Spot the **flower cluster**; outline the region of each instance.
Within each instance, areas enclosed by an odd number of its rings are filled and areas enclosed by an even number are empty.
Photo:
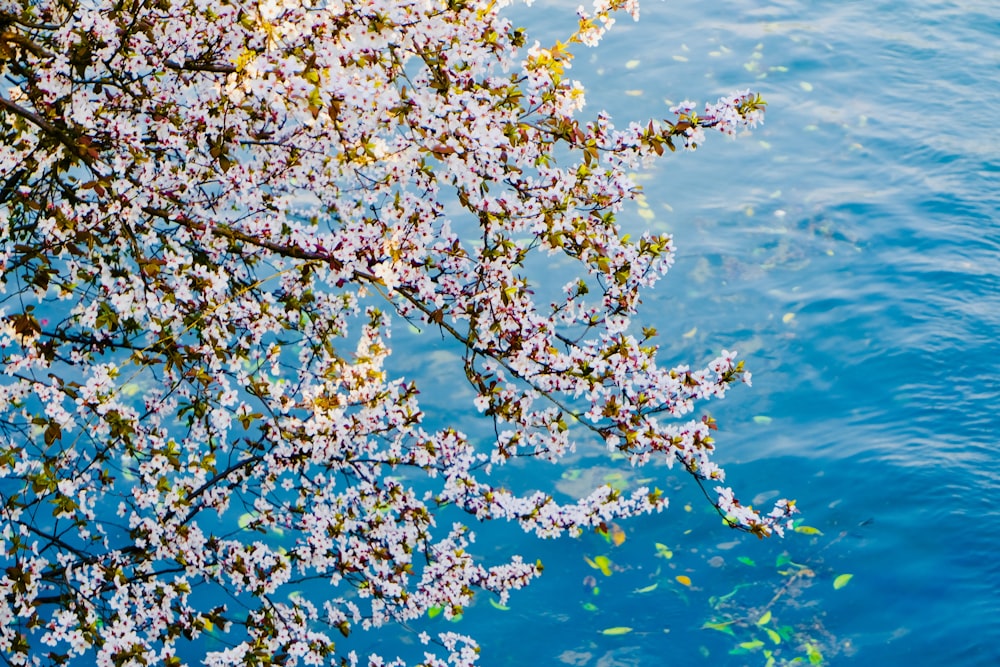
[[[420,617],[436,606],[454,617],[483,589],[503,599],[541,573],[516,555],[493,565],[476,556],[467,526],[438,526],[445,503],[477,519],[507,520],[546,538],[667,507],[659,490],[598,488],[583,498],[562,499],[543,491],[519,495],[496,484],[496,469],[516,456],[558,461],[588,437],[626,454],[633,464],[679,464],[701,483],[725,480],[714,459],[713,422],[690,417],[698,401],[720,397],[750,375],[728,351],[704,368],[662,367],[648,333],[639,338],[631,325],[644,293],[658,283],[674,261],[669,235],[624,236],[615,218],[639,192],[629,173],[679,145],[694,149],[709,127],[729,134],[760,122],[764,102],[750,92],[724,98],[699,117],[687,102],[671,118],[616,129],[606,113],[582,122],[583,86],[567,77],[574,44],[596,44],[622,10],[637,18],[636,0],[598,0],[563,44],[532,46],[504,15],[505,0],[420,0],[215,2],[168,0],[145,6],[102,0],[13,0],[0,4],[0,72],[9,85],[0,95],[0,541],[0,650],[14,666],[92,656],[98,665],[180,665],[180,648],[210,633],[225,636],[227,649],[206,650],[205,665],[387,663],[340,649],[335,639]],[[456,372],[498,435],[485,451],[456,429],[427,427],[416,384],[387,370],[393,318],[439,329],[464,351]],[[779,531],[795,505],[781,501],[769,515],[741,505],[721,486],[715,504],[733,525],[763,536]],[[542,252],[571,260],[573,277],[553,302],[538,301],[527,262]],[[471,665],[479,652],[473,639],[445,632],[423,665]]]

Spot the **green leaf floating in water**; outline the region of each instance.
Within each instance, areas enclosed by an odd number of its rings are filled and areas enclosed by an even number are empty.
[[[491,598],[490,597],[489,603],[495,608],[502,611],[509,611],[510,607],[506,606]]]
[[[619,626],[607,628],[601,631],[601,634],[609,636],[617,636],[624,635],[629,633],[633,631],[632,627]]]
[[[728,622],[718,623],[710,622],[706,622],[702,625],[702,629],[712,629],[732,636],[736,636],[731,626],[736,621],[730,621]]]
[[[838,590],[846,586],[849,581],[853,578],[853,574],[842,574],[835,578],[833,585],[834,589]]]
[[[741,556],[736,559],[741,563],[748,566],[753,567],[757,565],[754,560],[746,556]]]
[[[665,545],[661,543],[656,543],[655,545],[657,552],[657,557],[662,557],[666,559],[672,559],[673,554],[670,548]]]
[[[610,569],[611,562],[610,559],[603,555],[599,555],[592,560],[588,557],[584,557],[586,562],[593,568],[601,571],[606,576],[610,576],[612,573]]]

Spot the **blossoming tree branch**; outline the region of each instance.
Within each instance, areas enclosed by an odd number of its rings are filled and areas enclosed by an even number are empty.
[[[674,252],[668,235],[623,236],[615,218],[638,190],[629,173],[676,148],[694,149],[710,130],[730,134],[761,121],[764,101],[747,91],[698,109],[686,102],[669,118],[615,128],[606,114],[580,119],[585,91],[567,75],[572,45],[596,45],[620,10],[638,16],[634,0],[598,0],[563,44],[535,45],[501,13],[506,0],[88,0],[4,0],[0,7],[0,258],[0,356],[0,651],[6,664],[57,664],[78,659],[102,665],[180,665],[179,655],[213,627],[226,642],[201,656],[208,665],[380,663],[337,647],[351,632],[419,618],[435,605],[457,615],[482,588],[505,598],[542,571],[514,554],[505,563],[485,563],[470,550],[468,527],[437,523],[444,504],[465,512],[470,522],[503,519],[542,537],[577,535],[612,520],[662,510],[668,501],[656,488],[621,492],[606,486],[567,502],[544,490],[521,496],[493,482],[498,468],[517,456],[557,461],[585,438],[624,453],[636,467],[658,460],[690,472],[731,524],[762,537],[781,532],[794,506],[783,500],[766,514],[738,503],[713,458],[712,420],[692,418],[693,405],[750,378],[734,354],[725,353],[701,369],[660,367],[651,329],[633,331],[640,297],[666,274]],[[453,428],[429,429],[413,382],[387,373],[391,322],[402,321],[437,330],[461,344],[465,362],[453,370],[476,392],[475,405],[496,428],[487,448]],[[575,275],[552,302],[536,301],[526,261],[541,254],[572,260]],[[427,642],[423,665],[471,665],[479,653],[473,638],[445,632]],[[315,594],[287,595],[307,581]]]

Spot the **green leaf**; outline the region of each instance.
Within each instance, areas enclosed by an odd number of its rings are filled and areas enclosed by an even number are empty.
[[[671,559],[673,555],[671,549],[664,544],[660,543],[656,543],[655,545],[657,552],[657,557],[662,557],[667,559]]]
[[[768,635],[771,640],[774,644],[780,644],[782,640],[781,635],[777,632],[769,628],[764,628],[765,631]]]
[[[773,418],[763,415],[758,415],[753,417],[754,423],[762,425],[766,425],[772,423]]]
[[[658,583],[654,583],[648,586],[634,590],[635,593],[646,593],[650,592],[654,590],[658,587]]]
[[[748,557],[744,556],[741,556],[737,558],[739,562],[752,567],[756,566],[755,561]]]
[[[846,586],[849,581],[853,578],[853,574],[842,574],[834,579],[833,585],[834,589],[838,590]]]
[[[429,618],[434,618],[442,613],[443,609],[440,605],[434,605],[436,606],[428,607],[427,614]]]
[[[754,640],[740,643],[738,647],[748,650],[753,650],[764,646],[764,642],[756,639]]]
[[[776,567],[782,567],[791,563],[791,559],[789,553],[781,553],[777,558],[775,563]]]
[[[594,612],[598,610],[598,607],[592,603],[588,602],[582,605],[583,609],[590,612]]]
[[[599,554],[594,560],[589,562],[592,566],[601,571],[603,575],[610,576],[612,573],[610,569],[611,562],[609,558]]]
[[[808,535],[820,535],[824,534],[818,529],[810,526],[806,526],[796,526],[794,529],[795,532]]]
[[[618,626],[614,627],[607,628],[601,631],[601,634],[609,636],[618,636],[630,633],[633,629],[630,627]]]
[[[732,636],[736,636],[733,630],[730,626],[736,621],[730,621],[721,623],[706,622],[700,627],[703,629],[712,629]]]
[[[819,665],[823,663],[823,656],[815,646],[811,644],[807,644],[805,648],[806,648],[808,659],[810,664],[815,665]]]
[[[756,625],[761,626],[765,625],[770,622],[771,618],[772,618],[772,614],[770,610],[768,610],[760,617],[756,623]]]
[[[495,608],[502,611],[509,611],[509,607],[502,604],[490,597],[489,603]]]

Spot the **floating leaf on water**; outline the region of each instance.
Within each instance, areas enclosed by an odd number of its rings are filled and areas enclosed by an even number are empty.
[[[738,647],[748,650],[753,650],[764,646],[764,642],[760,640],[754,640],[740,643]]]
[[[823,660],[823,656],[815,646],[811,644],[807,644],[805,648],[806,648],[808,659],[810,664],[814,665],[818,665],[822,664]]]
[[[495,608],[502,611],[509,611],[509,607],[502,604],[490,597],[489,603]]]
[[[781,553],[776,559],[776,564],[775,562],[776,567],[782,567],[791,563],[791,559],[789,553]]]
[[[601,631],[601,634],[609,636],[618,636],[626,634],[632,632],[632,628],[624,626],[619,626],[615,627],[607,628]]]
[[[753,422],[757,424],[766,425],[772,423],[773,418],[763,415],[757,415],[753,417]]]
[[[712,629],[732,636],[736,636],[733,630],[730,626],[736,621],[730,621],[721,623],[706,622],[702,625],[702,629]]]
[[[834,589],[838,590],[846,586],[849,581],[853,578],[853,574],[841,574],[834,579],[833,585]]]
[[[582,605],[583,609],[590,612],[594,612],[598,610],[598,607],[592,603],[588,602]]]
[[[740,556],[736,559],[745,565],[753,567],[756,565],[755,561],[748,557],[744,556]]]
[[[432,619],[441,614],[443,610],[442,606],[436,605],[428,608],[427,613],[428,617]]]
[[[611,563],[610,559],[605,556],[600,555],[590,562],[591,566],[601,571],[606,576],[611,576],[611,571],[610,567]]]
[[[456,614],[455,614],[449,619],[448,620],[453,623],[456,623],[462,620],[464,614],[458,613]]]
[[[616,524],[612,523],[609,530],[610,538],[611,542],[616,546],[619,546],[626,541],[626,533],[621,527]]]
[[[673,555],[671,549],[664,544],[660,543],[656,543],[655,547],[657,551],[657,556],[662,557],[666,559],[671,559]]]
[[[625,69],[633,69],[637,68],[640,64],[640,60],[636,59],[632,59],[625,63]]]
[[[686,503],[688,504],[685,504],[683,509],[687,512],[692,512],[692,506],[690,503]]]
[[[635,589],[634,593],[646,593],[651,592],[658,587],[658,583],[654,583],[642,588]]]
[[[808,535],[822,535],[823,533],[818,529],[814,527],[803,525],[794,527],[795,532]]]
[[[770,610],[768,610],[759,618],[756,624],[759,626],[763,626],[770,622],[771,618],[772,618],[772,614]]]
[[[782,322],[786,324],[790,323],[795,317],[795,313],[789,312],[785,314],[784,314],[782,318]]]
[[[683,338],[688,339],[688,338],[692,338],[697,332],[697,327],[694,327],[687,332],[683,334]]]
[[[774,644],[781,644],[782,638],[778,632],[769,628],[764,629],[768,635],[771,640]]]
[[[253,513],[243,513],[238,519],[238,525],[240,529],[247,529],[251,522],[255,521],[256,515]]]
[[[684,575],[679,575],[675,577],[676,581],[685,586],[691,586],[691,580],[688,576]]]

